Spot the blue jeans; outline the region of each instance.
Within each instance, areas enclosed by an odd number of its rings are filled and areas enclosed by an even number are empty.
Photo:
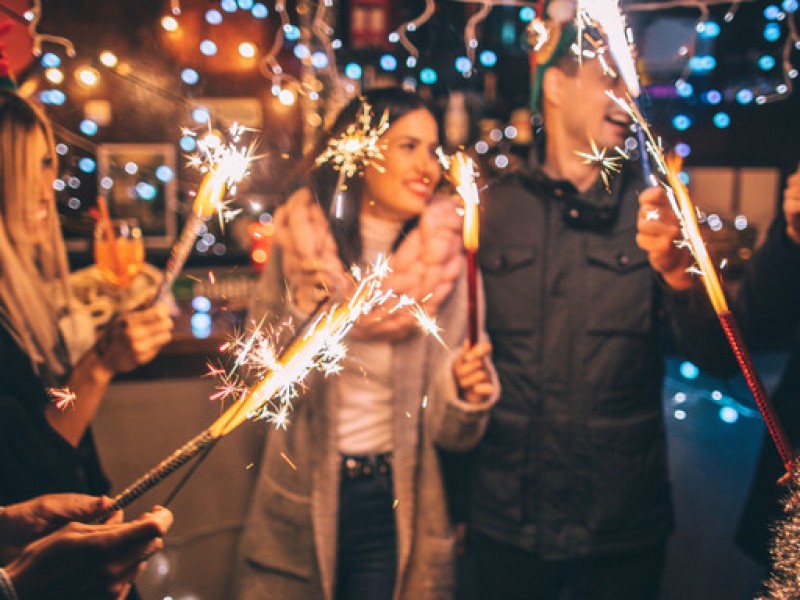
[[[391,600],[394,589],[397,565],[396,535],[391,474],[374,473],[350,478],[343,473],[340,491],[337,582],[335,596],[337,600]]]

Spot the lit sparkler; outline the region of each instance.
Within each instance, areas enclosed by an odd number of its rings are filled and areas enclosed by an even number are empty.
[[[477,306],[477,270],[476,257],[479,246],[479,209],[480,199],[476,179],[477,175],[472,159],[463,152],[459,151],[449,158],[439,151],[439,156],[448,174],[448,178],[453,184],[464,203],[464,214],[462,235],[467,261],[468,289],[468,333],[470,344],[474,345],[477,341],[478,329]]]
[[[618,156],[607,156],[607,148],[600,149],[597,145],[594,139],[590,139],[591,153],[576,151],[577,155],[584,159],[584,164],[594,164],[600,166],[600,174],[606,190],[610,190],[610,174],[618,174],[621,170],[621,160],[627,156],[621,153],[617,147]]]
[[[245,147],[237,145],[246,129],[234,123],[229,130],[231,143],[223,143],[219,134],[211,130],[197,142],[198,153],[189,157],[189,165],[200,169],[205,175],[197,192],[192,209],[177,241],[173,244],[156,301],[165,299],[189,255],[203,224],[216,212],[222,225],[226,218],[232,218],[237,212],[228,209],[228,203],[223,200],[227,191],[234,196],[239,182],[249,174],[249,165],[255,158],[253,154],[254,146]],[[194,135],[191,131],[185,129],[184,133]]]
[[[97,520],[105,520],[115,511],[128,505],[202,452],[207,451],[221,438],[249,419],[261,419],[271,423],[277,428],[287,428],[293,400],[298,396],[298,388],[312,371],[318,371],[327,376],[337,372],[346,352],[344,338],[359,318],[396,297],[391,291],[381,290],[381,282],[390,271],[387,260],[380,257],[372,271],[359,282],[348,300],[335,304],[328,300],[321,302],[310,318],[307,326],[300,329],[283,352],[278,353],[267,336],[255,333],[232,345],[239,353],[234,370],[246,365],[261,378],[250,388],[233,386],[229,394],[239,398],[210,426],[144,475],[115,498],[112,507]],[[412,303],[417,320],[425,319],[427,330],[439,332],[435,322],[422,311],[418,304]],[[229,377],[224,385],[226,393],[234,378]]]
[[[74,405],[77,398],[76,394],[68,388],[49,388],[47,391],[50,398],[58,410],[63,411]]]
[[[331,204],[331,214],[338,219],[343,218],[343,193],[346,189],[345,180],[352,177],[361,169],[371,165],[379,171],[384,170],[380,163],[384,158],[380,138],[389,127],[388,111],[384,112],[376,126],[372,122],[373,117],[372,106],[364,101],[355,123],[350,124],[341,136],[330,140],[327,147],[314,161],[319,165],[329,162],[339,174],[334,193],[335,195]]]
[[[695,270],[699,275],[732,350],[788,474],[793,472],[795,457],[787,435],[757,373],[734,316],[730,310],[716,269],[709,255],[698,226],[697,213],[688,191],[679,176],[681,162],[678,157],[667,159],[646,122],[631,99],[624,100],[609,92],[609,96],[624,108],[641,129],[646,137],[645,147],[657,168],[669,183],[664,186],[672,208],[680,224],[683,239],[678,244],[689,249],[696,262]]]

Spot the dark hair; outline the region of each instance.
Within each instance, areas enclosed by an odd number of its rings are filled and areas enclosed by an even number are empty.
[[[357,262],[361,254],[360,219],[360,204],[363,188],[363,180],[360,173],[347,180],[347,190],[343,195],[345,206],[342,218],[331,218],[331,205],[334,199],[339,172],[328,162],[318,166],[312,166],[308,174],[307,183],[328,218],[331,230],[342,262],[346,268]],[[351,124],[355,123],[365,103],[371,105],[373,125],[377,125],[385,113],[390,125],[403,116],[416,110],[423,109],[433,113],[433,111],[421,97],[413,93],[397,88],[382,88],[363,92],[357,97],[352,99],[341,111],[330,128],[319,138],[308,159],[312,161],[324,151],[329,141],[340,136]],[[403,226],[400,236],[395,242],[394,246],[398,245],[402,239],[416,224],[417,219],[411,219]]]

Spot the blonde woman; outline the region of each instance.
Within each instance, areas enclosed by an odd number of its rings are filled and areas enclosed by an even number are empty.
[[[68,264],[56,208],[53,187],[57,165],[52,131],[47,119],[38,106],[10,91],[0,90],[0,357],[0,505],[51,492],[105,493],[107,484],[99,466],[89,426],[112,377],[151,360],[171,338],[172,323],[162,305],[119,315],[97,340],[91,325],[83,326],[69,308]],[[56,404],[47,391],[65,387],[75,394],[75,401],[66,406]]]

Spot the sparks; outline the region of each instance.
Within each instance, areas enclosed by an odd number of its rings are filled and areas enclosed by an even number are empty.
[[[316,160],[317,166],[328,162],[332,163],[335,169],[344,173],[347,178],[355,175],[359,168],[372,165],[381,170],[380,163],[384,158],[379,138],[385,133],[389,126],[388,112],[384,112],[376,127],[372,125],[372,107],[367,102],[363,102],[361,111],[358,116],[355,123],[351,124],[341,136],[330,140],[328,146]]]
[[[232,141],[225,143],[218,131],[212,129],[209,122],[207,133],[197,140],[197,153],[188,157],[187,165],[201,171],[205,176],[196,196],[193,208],[195,214],[206,218],[214,212],[218,214],[221,225],[240,211],[230,211],[228,207],[230,200],[224,201],[226,191],[235,196],[238,184],[249,174],[250,163],[260,157],[254,156],[255,142],[246,147],[237,145],[244,131],[252,131],[234,123],[228,130],[228,138]]]
[[[633,98],[638,98],[641,94],[641,89],[634,58],[634,48],[632,42],[632,36],[619,6],[618,0],[579,0],[578,13],[579,28],[587,33],[583,36],[583,40],[589,40],[601,63],[605,72],[616,78],[617,73],[604,55],[606,48],[610,54],[629,92]],[[592,31],[596,31],[600,38],[596,38]]]
[[[58,410],[63,411],[69,407],[74,406],[77,396],[69,388],[65,387],[66,388],[49,388],[47,391],[50,398]]]
[[[344,202],[343,193],[346,189],[345,180],[352,177],[361,169],[371,166],[380,172],[383,171],[382,161],[384,160],[383,149],[380,138],[389,126],[388,110],[384,112],[377,125],[373,127],[372,120],[373,116],[371,105],[364,101],[355,122],[348,126],[344,133],[337,138],[332,138],[323,152],[314,160],[318,166],[330,162],[339,173],[331,205],[331,214],[337,218],[342,219]]]
[[[289,424],[289,416],[304,380],[314,370],[327,377],[339,372],[347,350],[343,340],[358,319],[379,306],[384,306],[390,312],[407,307],[423,329],[443,344],[437,324],[416,302],[406,296],[397,296],[392,291],[381,289],[382,280],[391,272],[387,258],[380,256],[365,276],[358,281],[354,293],[345,301],[336,303],[329,299],[310,322],[299,330],[283,352],[277,350],[280,331],[264,331],[261,323],[249,334],[240,336],[231,342],[231,349],[236,357],[231,371],[220,378],[221,382],[214,396],[218,398],[233,397],[237,399],[233,414],[221,417],[214,426],[213,432],[218,435],[226,433],[246,418],[265,420],[278,428],[286,428]],[[258,382],[249,388],[243,383],[243,379],[253,379]],[[243,376],[234,378],[233,374],[240,371]],[[386,306],[393,300],[395,306]]]
[[[295,464],[291,461],[285,453],[281,452],[280,455],[290,466],[293,470],[297,471],[297,468]]]
[[[606,156],[607,148],[600,149],[594,140],[590,138],[591,153],[576,151],[576,154],[584,159],[584,164],[591,164],[599,166],[601,169],[600,174],[605,187],[608,191],[610,188],[610,174],[618,174],[621,170],[621,166],[622,156]]]

